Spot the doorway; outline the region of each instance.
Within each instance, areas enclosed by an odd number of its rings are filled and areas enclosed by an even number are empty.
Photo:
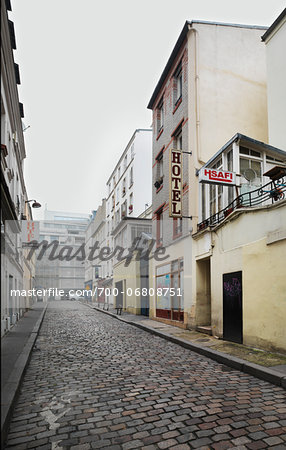
[[[211,327],[211,285],[210,262],[210,257],[205,259],[199,260],[196,263],[196,326]]]
[[[238,343],[243,343],[243,331],[242,308],[242,270],[241,271],[223,274],[223,339],[233,342]]]

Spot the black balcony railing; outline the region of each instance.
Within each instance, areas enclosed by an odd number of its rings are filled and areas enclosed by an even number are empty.
[[[213,215],[201,222],[197,226],[197,230],[199,231],[203,230],[208,227],[212,227],[217,225],[221,222],[230,214],[236,209],[240,208],[251,207],[262,205],[272,204],[285,198],[286,186],[286,176],[285,176],[275,181],[272,181],[261,187],[257,189],[240,195],[236,198],[226,207],[222,210]]]

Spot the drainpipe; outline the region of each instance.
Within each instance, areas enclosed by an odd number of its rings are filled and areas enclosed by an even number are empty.
[[[200,127],[200,120],[199,97],[199,84],[198,65],[199,67],[198,60],[198,32],[197,30],[193,28],[189,28],[189,31],[193,32],[194,35],[195,49],[194,65],[195,71],[195,109],[196,131],[196,137],[197,155],[197,159],[200,164],[203,165],[206,163],[202,160],[201,153]]]

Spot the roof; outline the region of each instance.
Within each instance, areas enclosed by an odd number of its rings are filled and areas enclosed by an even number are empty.
[[[286,15],[286,8],[285,8],[272,24],[268,29],[263,35],[261,38],[262,41],[265,41],[276,28],[282,21]]]
[[[221,26],[225,26],[242,28],[246,28],[266,30],[268,28],[265,26],[252,25],[238,24],[228,23],[207,21],[197,20],[193,20],[191,21],[186,21],[176,43],[159,80],[152,95],[147,107],[148,109],[152,109],[155,101],[166,78],[171,68],[182,45],[187,36],[188,31],[192,28],[193,24],[201,24]]]
[[[212,162],[216,160],[216,158],[234,142],[238,141],[242,141],[253,145],[258,146],[263,149],[266,150],[270,151],[286,159],[286,151],[279,149],[268,144],[266,144],[261,141],[256,140],[240,133],[236,133],[235,135],[214,154],[213,157],[208,160],[202,167],[208,167]]]

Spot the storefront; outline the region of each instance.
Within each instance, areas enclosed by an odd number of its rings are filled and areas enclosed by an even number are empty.
[[[184,320],[184,290],[183,286],[184,274],[184,267],[183,258],[179,258],[170,262],[170,263],[162,265],[156,267],[156,317],[183,322]]]

